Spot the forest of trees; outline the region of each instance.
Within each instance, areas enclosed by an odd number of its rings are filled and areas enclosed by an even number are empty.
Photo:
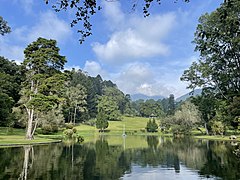
[[[121,120],[121,115],[130,110],[130,96],[123,93],[119,90],[115,84],[110,81],[103,80],[100,75],[93,77],[89,76],[84,72],[79,70],[63,71],[66,58],[59,54],[59,49],[56,45],[56,41],[42,38],[38,38],[36,41],[28,45],[24,52],[25,58],[22,64],[18,65],[12,61],[0,56],[0,67],[1,85],[0,94],[1,98],[0,113],[0,126],[27,128],[27,138],[31,139],[37,127],[55,132],[64,122],[69,123],[74,123],[85,122],[97,116],[98,112],[103,112],[106,120]]]
[[[125,94],[117,88],[116,84],[110,81],[103,80],[100,75],[92,77],[81,70],[63,70],[66,58],[59,54],[59,49],[56,45],[56,41],[42,38],[39,38],[27,46],[25,50],[25,59],[21,65],[18,65],[14,62],[0,56],[0,63],[1,89],[0,94],[1,98],[0,111],[0,126],[23,128],[27,128],[27,138],[31,139],[37,127],[41,127],[44,132],[55,132],[65,123],[86,123],[91,125],[92,119],[97,119],[96,125],[100,129],[104,129],[108,126],[107,121],[117,121],[121,120],[122,115],[133,116],[149,117],[153,115],[156,117],[163,117],[169,114],[173,114],[175,108],[174,95],[172,95],[168,98],[156,101],[152,99],[144,101],[144,100],[131,101],[130,94]]]

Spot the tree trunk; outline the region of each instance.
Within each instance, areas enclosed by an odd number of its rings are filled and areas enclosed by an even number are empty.
[[[32,130],[33,126],[34,111],[33,109],[27,109],[28,114],[28,118],[27,129],[25,138],[29,140],[32,140],[33,138]]]
[[[73,114],[71,109],[70,121],[71,124],[72,122],[72,114]]]
[[[74,124],[75,126],[76,118],[76,110],[77,110],[75,106],[74,109]]]
[[[208,128],[207,127],[207,123],[205,121],[204,125],[206,132],[207,135],[209,135]]]

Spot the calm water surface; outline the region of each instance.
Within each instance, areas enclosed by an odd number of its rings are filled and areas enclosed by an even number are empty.
[[[208,141],[189,139],[174,139],[151,136],[145,137],[128,136],[124,138],[115,136],[116,137],[102,137],[83,144],[62,143],[36,146],[30,146],[10,148],[0,148],[0,179],[39,179],[46,180],[50,179],[57,180],[65,179],[76,180],[87,179],[85,180],[100,179],[104,180],[119,179],[135,180],[161,179],[165,180],[178,179],[184,180],[207,179],[240,179],[240,160],[232,153],[236,146],[230,142]]]

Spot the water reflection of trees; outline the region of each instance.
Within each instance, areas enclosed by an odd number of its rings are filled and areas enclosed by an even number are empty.
[[[239,171],[240,167],[240,161],[232,154],[233,148],[230,143],[216,142],[212,142],[190,139],[192,138],[178,139],[162,138],[155,136],[150,136],[146,138],[148,144],[148,148],[124,149],[121,145],[110,146],[106,140],[101,139],[95,143],[90,143],[82,145],[78,144],[70,144],[66,145],[60,144],[55,144],[40,146],[27,146],[23,148],[12,148],[0,149],[0,179],[28,179],[60,179],[118,179],[126,173],[131,173],[132,163],[144,167],[154,167],[174,169],[176,173],[181,172],[180,168],[182,164],[191,169],[199,171],[200,175],[208,177],[213,175],[225,179],[240,179]]]

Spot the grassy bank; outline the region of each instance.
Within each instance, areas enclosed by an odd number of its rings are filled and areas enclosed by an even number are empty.
[[[55,139],[42,137],[35,136],[35,138],[34,139],[30,141],[25,139],[25,131],[24,129],[20,129],[10,128],[0,127],[0,146],[6,146],[10,145],[15,146],[21,145],[34,144],[39,144],[50,143],[57,142],[60,141]]]
[[[75,126],[78,134],[84,137],[85,142],[92,141],[100,136],[100,135],[121,137],[123,133],[124,129],[127,136],[131,136],[135,135],[140,136],[155,135],[172,136],[172,134],[164,134],[160,132],[153,133],[149,133],[145,132],[145,128],[147,123],[149,119],[140,117],[123,117],[123,121],[110,121],[109,126],[104,133],[101,133],[93,126],[82,124]],[[63,132],[61,131],[56,134],[50,135],[43,135],[41,134],[35,135],[35,139],[31,141],[24,139],[25,133],[25,129],[2,128],[0,126],[0,145],[13,144],[24,144],[41,143],[45,143],[54,142],[58,140],[63,138]],[[193,131],[193,136],[198,139],[219,140],[223,141],[230,140],[229,135],[225,136],[209,136],[201,134],[199,131]],[[114,144],[114,139],[109,140]],[[238,141],[240,141],[240,137],[238,134]]]

